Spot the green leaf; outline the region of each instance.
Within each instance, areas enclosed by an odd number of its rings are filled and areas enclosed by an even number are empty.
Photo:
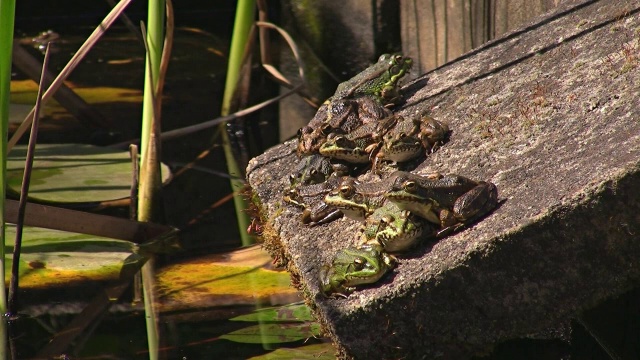
[[[30,227],[24,227],[20,260],[20,286],[28,288],[40,288],[66,284],[77,281],[96,280],[110,280],[118,278],[124,262],[131,261],[130,255],[134,254],[135,244],[130,242],[74,233]],[[7,280],[10,274],[12,251],[15,238],[15,225],[7,224],[6,235],[5,255],[6,259],[5,265]]]
[[[313,321],[314,319],[309,308],[303,303],[294,303],[281,306],[258,309],[249,314],[242,315],[229,319],[234,321],[269,322],[291,322],[298,321],[302,322],[309,321]]]
[[[330,343],[322,343],[320,344],[314,344],[293,348],[281,348],[266,354],[249,358],[249,360],[332,360],[336,358],[334,354],[335,350]]]
[[[125,198],[129,196],[132,179],[132,167],[128,152],[109,148],[78,144],[41,144],[36,147],[34,163],[29,190],[29,198],[42,201],[66,203],[89,202],[98,202]],[[27,148],[24,144],[15,147],[8,156],[7,165],[8,190],[17,194],[19,193],[22,181]],[[165,181],[170,173],[166,165],[162,170]]]
[[[214,254],[181,260],[157,270],[157,289],[159,298],[163,299],[164,306],[162,311],[175,311],[181,309],[189,309],[196,307],[248,304],[267,301],[296,301],[300,299],[297,290],[290,286],[290,276],[286,271],[273,269],[272,260],[269,254],[258,245],[238,249],[222,254]]]
[[[220,338],[240,343],[271,344],[291,342],[302,340],[312,337],[319,336],[320,330],[320,324],[308,322],[306,323],[288,323],[268,324],[256,325],[243,328],[221,336]]]

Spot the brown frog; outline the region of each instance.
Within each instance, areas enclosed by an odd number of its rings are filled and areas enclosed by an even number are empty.
[[[349,80],[339,85],[334,95],[325,101],[309,124],[299,130],[298,135],[298,154],[306,154],[316,152],[330,133],[349,133],[361,125],[387,117],[391,114],[387,107],[396,104],[400,98],[398,87],[399,80],[407,73],[412,64],[412,60],[398,55],[385,54],[381,56],[377,62]]]
[[[340,183],[342,178],[337,176],[331,176],[324,182],[307,185],[302,185],[285,190],[283,200],[288,203],[304,209],[301,215],[301,219],[304,224],[312,226],[323,224],[334,220],[340,218],[342,214],[339,209],[329,205],[324,202],[324,197],[327,194]]]
[[[452,174],[446,175],[438,174],[420,175],[396,170],[392,175],[394,179],[392,184],[384,195],[386,199],[395,203],[400,209],[409,211],[433,223],[441,226],[441,235],[470,223],[494,209],[497,205],[497,188],[493,183],[481,181],[475,181],[462,176]]]

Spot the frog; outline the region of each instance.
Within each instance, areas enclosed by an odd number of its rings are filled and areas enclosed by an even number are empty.
[[[376,155],[373,166],[376,170],[378,161],[383,160],[391,161],[395,164],[408,161],[417,157],[421,154],[430,154],[445,140],[449,132],[449,126],[427,115],[422,115],[418,117],[412,117],[406,118],[399,116],[394,126],[384,135],[382,145]]]
[[[353,131],[347,134],[332,133],[328,135],[326,141],[319,149],[320,154],[324,156],[345,161],[351,163],[367,163],[371,161],[372,155],[376,153],[382,141],[383,136],[392,128],[394,127],[399,117],[394,115],[383,119],[377,122],[364,124]]]
[[[312,120],[298,131],[298,154],[306,154],[316,152],[331,132],[349,133],[362,124],[373,122],[391,115],[389,107],[397,104],[401,98],[398,88],[400,79],[407,74],[412,65],[412,59],[397,54],[395,55],[383,54],[377,62],[349,80],[339,84],[336,92],[321,105]]]
[[[298,155],[307,154],[317,152],[319,148],[326,140],[327,136],[332,133],[343,134],[347,134],[359,127],[360,125],[378,121],[391,115],[391,111],[385,107],[374,97],[370,95],[364,95],[354,99],[339,99],[326,102],[320,107],[312,120],[298,131]]]
[[[450,130],[447,124],[439,121],[424,112],[420,119],[420,139],[424,148],[428,153],[432,153],[445,142],[450,133]]]
[[[330,264],[322,267],[320,271],[319,277],[322,293],[326,296],[339,296],[346,297],[354,291],[356,286],[361,285],[374,283],[381,279],[389,270],[395,267],[397,261],[394,257],[383,250],[382,246],[375,244],[365,244],[357,247],[348,247],[337,252]]]
[[[394,181],[383,197],[393,202],[400,208],[411,212],[441,227],[437,235],[442,236],[460,228],[487,214],[497,206],[497,187],[492,182],[476,181],[459,175],[451,174],[445,175],[438,173],[420,175],[402,171],[397,171],[392,174]]]
[[[327,193],[333,189],[340,183],[342,178],[337,176],[331,176],[324,182],[315,184],[301,185],[287,189],[283,195],[283,200],[287,203],[303,209],[301,216],[301,220],[304,225],[315,226],[331,222],[336,219],[340,218],[342,214],[340,210],[325,203],[323,199]]]
[[[406,210],[402,210],[398,205],[390,201],[386,201],[381,208],[377,208],[370,216],[366,218],[360,230],[360,243],[381,245],[386,252],[394,253],[403,252],[411,248],[422,238],[430,237],[436,234],[435,228],[430,223]]]
[[[341,182],[325,196],[324,201],[327,205],[333,206],[339,209],[348,218],[359,221],[363,221],[377,209],[383,205],[386,200],[384,194],[388,191],[395,180],[395,176],[393,175],[376,182],[358,182],[354,177],[343,177]]]
[[[310,185],[324,182],[331,176],[339,176],[337,177],[348,175],[349,171],[349,168],[346,164],[337,162],[332,162],[326,157],[316,154],[312,154],[302,158],[296,165],[293,171],[289,176],[289,179],[291,187],[296,187],[302,185]]]
[[[377,62],[347,81],[339,84],[333,97],[337,99],[352,98],[361,95],[375,95],[383,104],[392,104],[396,103],[400,100],[401,96],[398,90],[398,84],[400,79],[411,69],[413,62],[411,58],[405,57],[399,54],[383,54],[378,58]]]

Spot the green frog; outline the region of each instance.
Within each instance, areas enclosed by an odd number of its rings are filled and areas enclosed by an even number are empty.
[[[397,259],[383,251],[381,245],[371,244],[366,244],[359,247],[351,247],[338,251],[330,265],[324,265],[320,272],[320,280],[322,291],[326,296],[337,295],[345,297],[355,290],[355,286],[377,282],[386,272],[394,267]]]
[[[323,200],[326,194],[336,187],[340,183],[341,178],[337,176],[331,176],[324,182],[307,185],[301,185],[287,189],[283,195],[283,200],[288,203],[303,209],[301,217],[303,224],[313,226],[327,223],[336,219],[340,218],[342,214],[339,209],[326,204]]]
[[[348,167],[342,163],[333,163],[327,158],[318,154],[313,154],[303,157],[298,163],[289,177],[290,183],[292,187],[303,185],[308,185],[321,183],[326,181],[331,176],[339,176],[337,177],[348,175],[349,171]]]
[[[398,55],[390,55],[386,54],[381,56],[377,62],[349,80],[340,84],[333,96],[326,100],[320,107],[312,120],[298,131],[298,154],[306,154],[316,152],[330,133],[349,133],[361,125],[387,117],[392,114],[386,107],[396,104],[400,98],[398,87],[399,81],[408,71],[412,65],[412,60]]]
[[[401,97],[398,88],[399,81],[407,72],[412,67],[413,59],[397,54],[384,54],[379,57],[377,62],[347,81],[339,84],[332,98],[336,99],[353,98],[362,95],[372,95],[379,99],[384,105],[397,103]]]
[[[373,122],[362,125],[353,131],[347,134],[341,134],[331,133],[327,138],[325,143],[320,147],[319,151],[321,155],[332,158],[346,161],[350,163],[367,163],[371,161],[373,155],[377,150],[382,142],[382,138],[390,129],[394,127],[399,117],[397,116],[390,116],[377,122]]]
[[[366,218],[361,230],[361,243],[378,244],[382,246],[386,252],[396,253],[406,251],[415,245],[419,239],[429,235],[435,235],[436,231],[432,225],[423,219],[405,210],[400,209],[394,202],[387,201],[383,206],[375,210],[370,216]]]
[[[409,211],[441,227],[440,235],[447,233],[451,230],[455,230],[469,223],[486,214],[497,206],[497,188],[493,183],[481,181],[475,181],[459,175],[444,175],[440,174],[420,175],[396,170],[392,175],[395,179],[384,196],[389,200],[397,204],[401,209]]]
[[[434,151],[440,143],[444,141],[449,132],[448,126],[426,115],[418,117],[406,118],[399,117],[395,126],[390,129],[384,136],[382,145],[376,156],[374,163],[374,170],[378,161],[383,160],[391,161],[395,163],[404,162],[408,161],[424,153],[428,154]]]
[[[376,182],[359,182],[355,179],[351,177],[344,177],[338,186],[333,189],[325,196],[324,201],[326,204],[340,209],[345,216],[355,220],[362,221],[380,207],[386,202],[385,193],[389,190],[395,179],[393,175]]]

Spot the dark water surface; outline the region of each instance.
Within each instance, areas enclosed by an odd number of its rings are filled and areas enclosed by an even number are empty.
[[[230,193],[228,180],[214,173],[226,171],[224,156],[214,129],[162,143],[162,161],[170,166],[176,176],[163,189],[165,223],[180,228],[183,251],[179,254],[159,257],[156,263],[157,270],[178,261],[197,261],[201,256],[233,249],[241,245],[232,202],[213,205]],[[202,122],[219,116],[226,65],[226,57],[235,6],[235,1],[214,2],[187,1],[174,4],[176,15],[175,41],[166,81],[162,115],[163,129],[168,130]],[[161,359],[201,359],[216,356],[228,359],[243,359],[268,352],[263,344],[242,343],[221,339],[222,335],[247,327],[247,323],[228,320],[233,317],[253,312],[256,306],[244,301],[237,304],[227,303],[223,306],[197,306],[160,313]],[[10,324],[18,358],[33,358],[83,310],[88,301],[110,284],[88,280],[66,287],[22,292],[21,316]],[[51,58],[51,72],[59,72],[93,28],[108,12],[109,6],[103,2],[70,1],[48,4],[32,1],[21,1],[17,3],[15,36],[32,55],[42,58],[39,51],[27,43],[41,32],[50,30],[60,35]],[[144,312],[141,302],[136,302],[133,290],[129,289],[116,305],[102,317],[93,321],[64,353],[75,359],[143,359],[149,357]],[[116,22],[68,80],[74,87],[142,89],[144,73],[144,47],[120,22]],[[93,106],[113,124],[109,128],[85,126],[68,115],[55,119],[43,119],[43,124],[55,124],[40,132],[39,142],[71,142],[104,145],[134,138],[139,135],[142,104],[121,101],[115,96]],[[146,19],[146,2],[134,2],[127,11],[134,24]],[[261,299],[260,307],[296,300],[295,296],[283,296],[271,301]],[[197,164],[197,169],[180,170],[206,150],[211,150]],[[290,347],[313,344],[319,341],[313,339],[286,343]],[[25,79],[25,75],[16,70],[13,79]],[[126,216],[126,207],[111,211]]]

